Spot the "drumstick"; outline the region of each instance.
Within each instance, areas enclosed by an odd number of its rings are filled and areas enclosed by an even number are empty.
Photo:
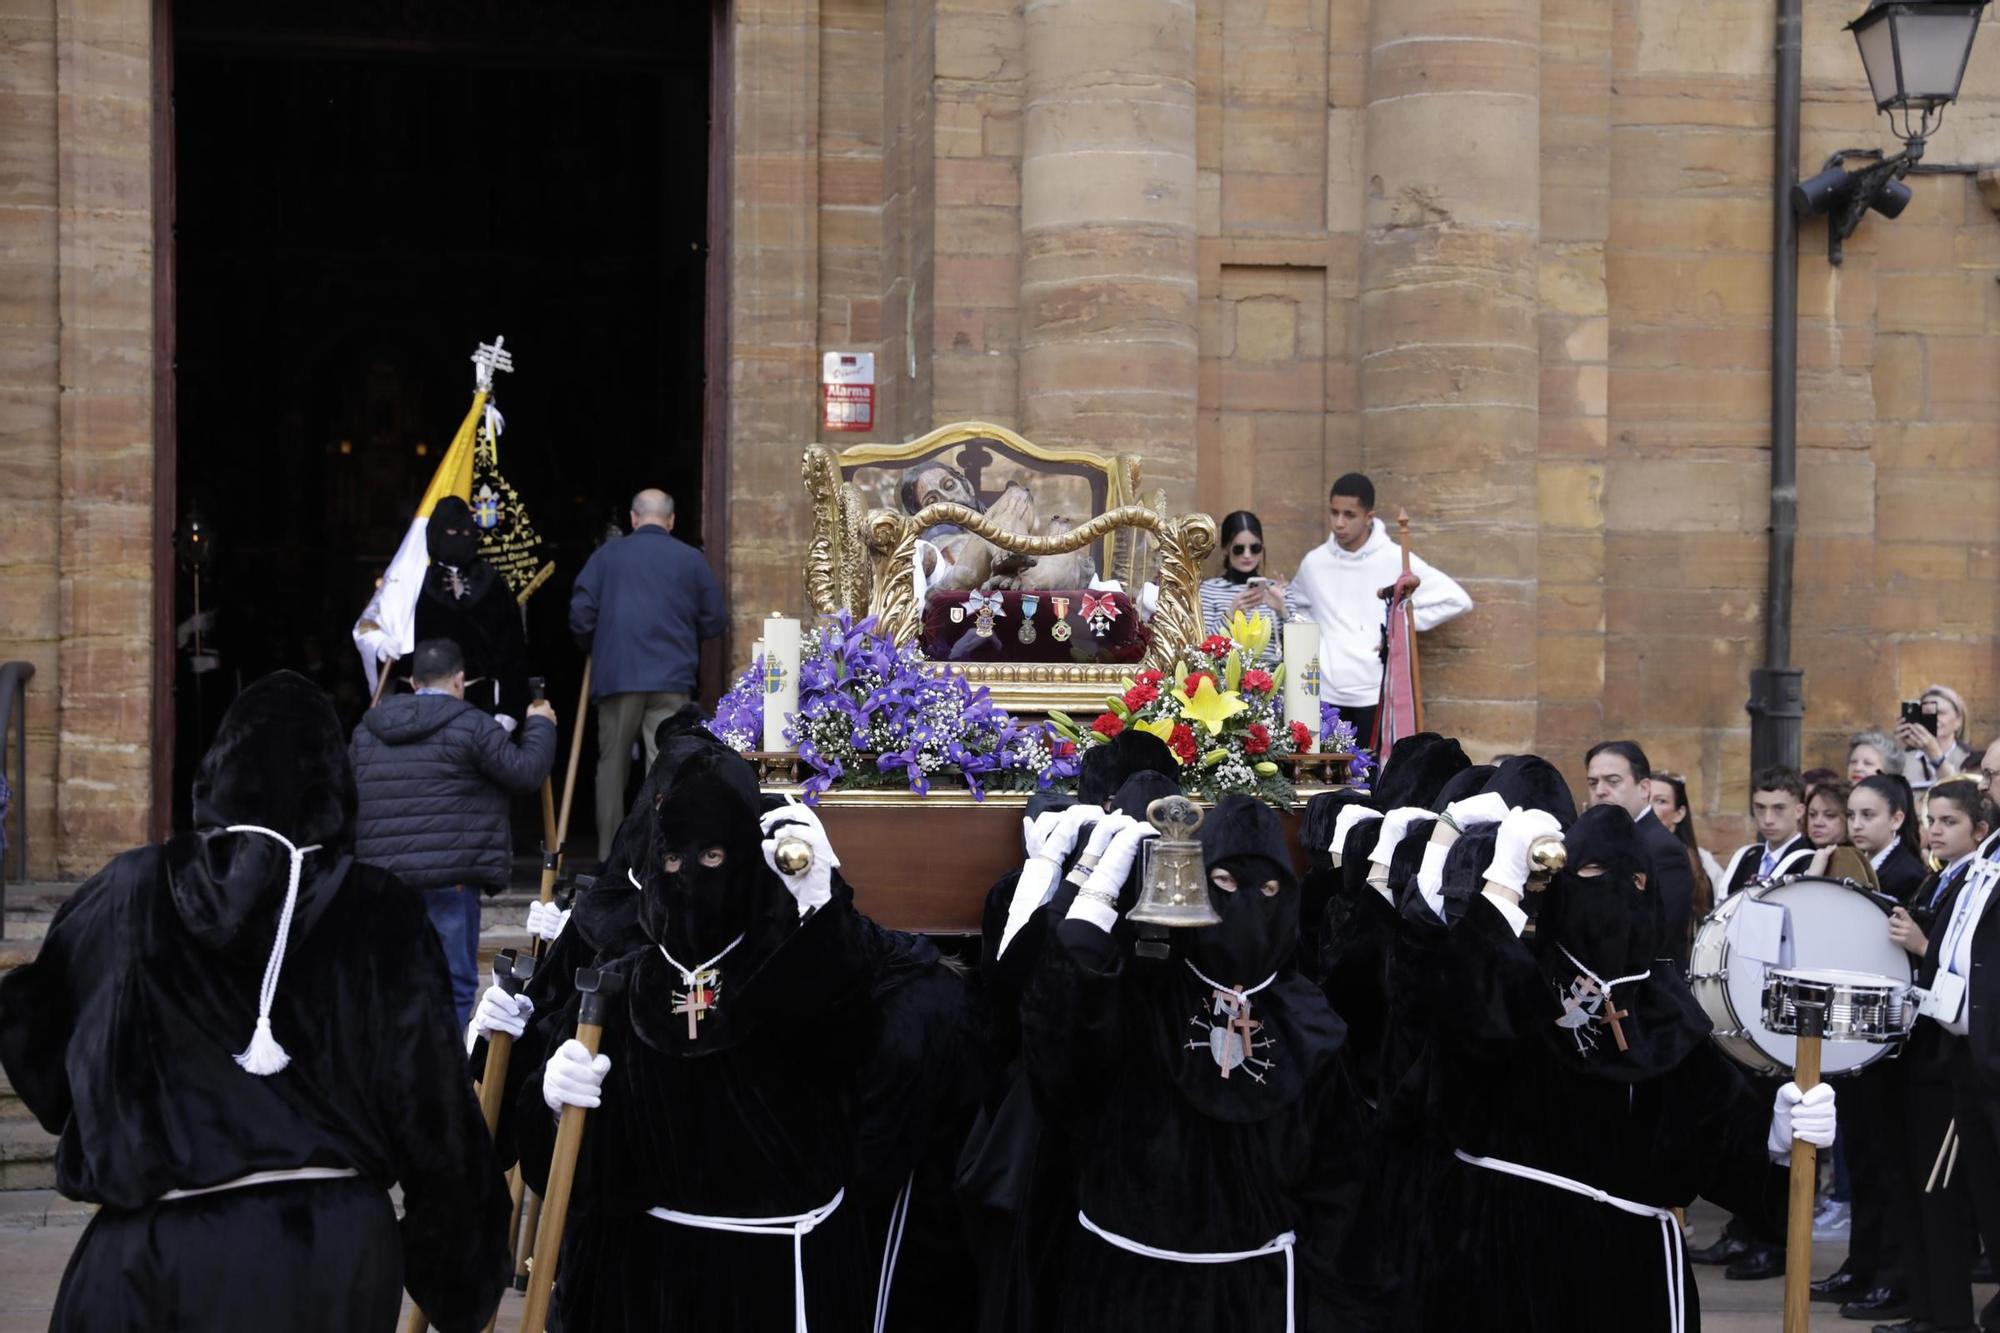
[[[1956,1144],[1955,1117],[1948,1125],[1943,1137],[1928,1180],[1924,1190],[1926,1194],[1934,1192],[1939,1186],[1939,1179],[1941,1172],[1946,1174],[1945,1184],[1948,1188],[1949,1177],[1945,1169],[1947,1157],[1956,1155],[1952,1152]]]
[[[1790,1176],[1785,1279],[1784,1333],[1808,1333],[1813,1213],[1817,1190],[1815,1145],[1794,1137],[1790,1147]],[[1820,1082],[1821,1042],[1827,1012],[1822,1001],[1801,997],[1794,1006],[1798,1021],[1797,1049],[1793,1081],[1803,1093]]]

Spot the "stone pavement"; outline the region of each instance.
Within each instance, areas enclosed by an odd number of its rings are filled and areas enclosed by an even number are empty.
[[[46,1191],[0,1192],[0,1333],[43,1333],[63,1269],[89,1212]],[[1717,1268],[1698,1268],[1704,1333],[1774,1333],[1781,1326],[1782,1282],[1776,1279],[1749,1283],[1725,1281]],[[1697,1242],[1706,1243],[1720,1230],[1722,1214],[1704,1204],[1694,1211]],[[1815,1276],[1826,1275],[1844,1258],[1845,1244],[1820,1243],[1815,1250]],[[1864,1330],[1867,1326],[1839,1319],[1830,1305],[1815,1307],[1815,1325],[1821,1329]],[[520,1299],[511,1293],[504,1304],[499,1327],[510,1331],[518,1326]],[[1985,1287],[1979,1298],[1990,1299],[1993,1289]]]

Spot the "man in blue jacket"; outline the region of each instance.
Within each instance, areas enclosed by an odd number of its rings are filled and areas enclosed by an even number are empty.
[[[492,716],[464,700],[465,662],[458,644],[439,637],[417,643],[411,662],[415,694],[389,697],[368,712],[351,737],[350,752],[357,792],[355,858],[390,871],[407,887],[420,891],[447,956],[460,1025],[468,1022],[476,994],[481,892],[496,893],[507,885],[512,867],[511,797],[533,792],[550,772],[556,749],[556,713],[545,700],[529,704],[516,739]]]
[[[671,535],[675,516],[672,498],[662,490],[638,491],[630,505],[631,537],[607,543],[590,556],[574,585],[569,624],[580,647],[594,655],[590,690],[598,712],[599,753],[595,789],[598,860],[608,859],[625,806],[633,741],[643,735],[648,770],[656,757],[655,733],[660,723],[689,702],[697,687],[700,641],[720,636],[726,624],[721,590],[701,553]]]

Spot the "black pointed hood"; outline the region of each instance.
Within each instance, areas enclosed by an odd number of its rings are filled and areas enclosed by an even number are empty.
[[[1385,812],[1409,806],[1429,808],[1446,783],[1471,764],[1458,741],[1432,732],[1421,732],[1396,741],[1374,787],[1373,799],[1377,808]]]
[[[1577,820],[1577,810],[1569,784],[1554,765],[1537,755],[1517,755],[1500,762],[1483,790],[1499,792],[1511,807],[1542,810],[1555,816],[1565,829]]]

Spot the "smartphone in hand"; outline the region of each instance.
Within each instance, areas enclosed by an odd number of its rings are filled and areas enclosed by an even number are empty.
[[[1931,700],[1915,701],[1906,701],[1901,702],[1901,721],[1906,724],[1922,728],[1934,737],[1938,736],[1936,702]]]

